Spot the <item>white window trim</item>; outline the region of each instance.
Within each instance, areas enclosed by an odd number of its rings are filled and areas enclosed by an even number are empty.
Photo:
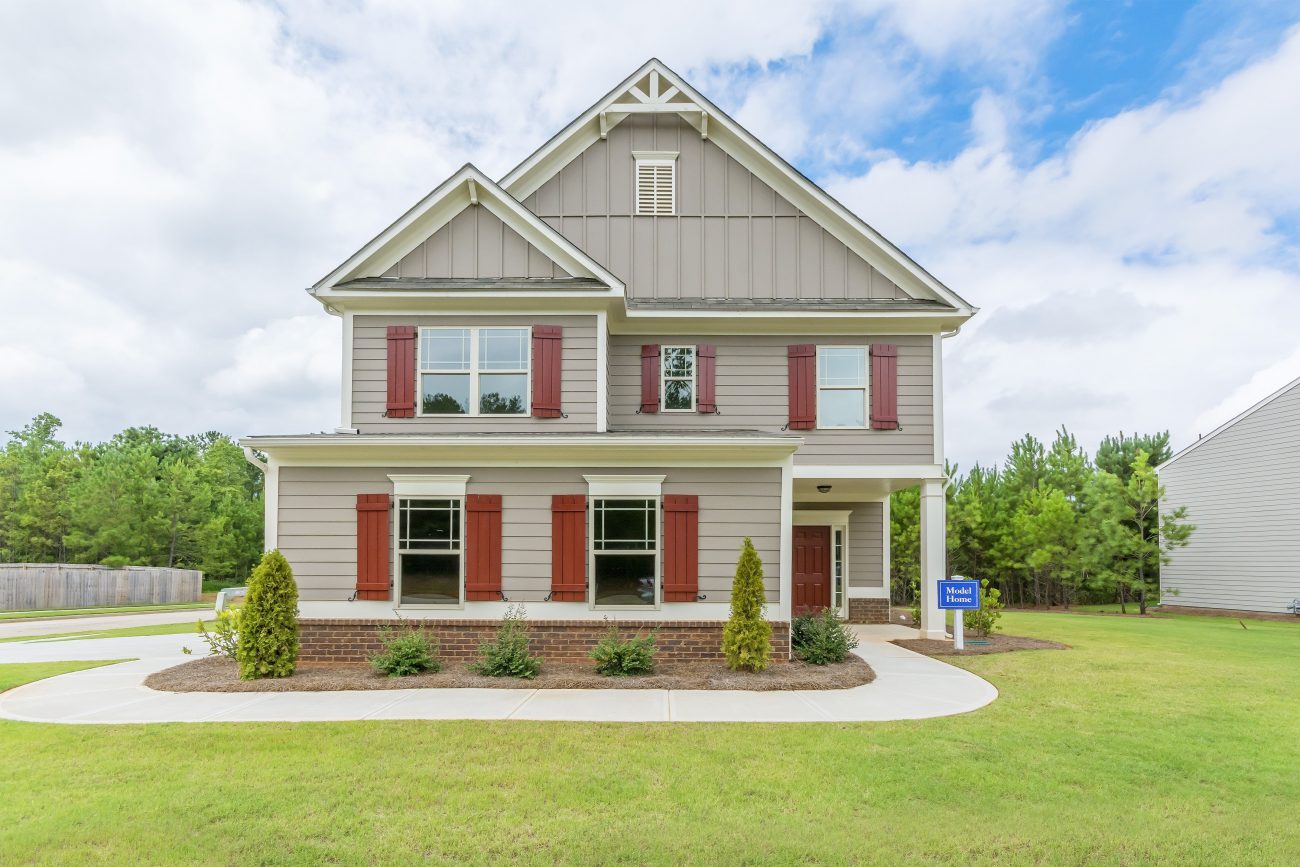
[[[686,345],[662,345],[660,349],[660,379],[661,411],[675,413],[697,413],[698,399],[698,351],[696,346]],[[682,381],[690,380],[691,388],[691,404],[689,408],[668,408],[667,403],[667,390],[666,385],[669,380]],[[668,356],[668,350],[687,350],[692,360],[690,377],[669,376],[667,372]]]
[[[677,216],[677,180],[676,161],[679,153],[668,151],[633,151],[634,164],[633,181],[633,192],[634,214],[642,216]],[[639,170],[640,165],[659,166],[666,166],[670,167],[671,201],[670,211],[666,213],[655,211],[641,211],[640,206],[640,198],[638,194]]]
[[[662,548],[663,522],[662,496],[657,493],[652,495],[620,488],[599,493],[591,493],[588,499],[587,519],[588,559],[588,606],[592,611],[659,611],[663,606]],[[654,555],[655,599],[653,605],[599,605],[595,600],[596,568],[597,552],[595,548],[595,501],[599,499],[653,499],[655,512],[654,525]],[[649,551],[600,552],[605,556],[644,555],[651,552]],[[663,476],[639,478],[657,478],[662,482]]]
[[[831,575],[831,598],[834,599],[836,582],[834,549],[836,532],[842,533],[842,559],[840,580],[842,584],[841,591],[841,605],[837,612],[847,619],[850,584],[849,577],[851,573],[849,525],[852,510],[809,510],[794,510],[792,516],[792,526],[828,526],[831,531],[830,543]]]
[[[816,367],[815,403],[818,404],[816,429],[831,430],[869,430],[871,421],[870,411],[871,407],[870,346],[862,344],[829,344],[817,346]],[[821,381],[821,365],[820,361],[823,349],[851,349],[863,351],[863,386],[822,386]],[[827,425],[822,423],[820,408],[820,395],[824,387],[827,390],[843,390],[854,391],[861,390],[863,394],[863,425]]]
[[[470,476],[390,476],[394,481],[394,523],[392,535],[392,547],[395,607],[405,610],[456,610],[465,608],[466,536],[465,488],[464,481]],[[425,498],[456,499],[459,503],[459,522],[460,534],[458,554],[459,565],[458,598],[457,603],[435,604],[402,603],[402,550],[400,546],[401,532],[401,502],[405,500]],[[427,479],[460,479],[460,494],[444,493],[436,489],[437,485],[455,483],[429,482],[432,487],[426,490],[416,482],[408,481],[398,494],[398,479],[410,480]]]
[[[415,389],[417,417],[440,418],[531,418],[532,366],[531,327],[526,326],[502,325],[485,325],[481,326],[419,326],[417,330],[416,375]],[[525,353],[525,368],[521,370],[506,370],[480,371],[479,348],[480,331],[485,329],[494,330],[517,330],[525,332],[528,343]],[[470,344],[469,351],[470,367],[465,370],[424,370],[422,364],[423,335],[428,332],[457,332],[469,330]],[[427,374],[467,375],[469,379],[469,413],[427,413],[423,411],[423,395],[422,378]],[[525,376],[524,407],[522,412],[505,414],[501,413],[486,414],[480,412],[479,378],[481,373],[492,374],[517,374],[522,372]]]

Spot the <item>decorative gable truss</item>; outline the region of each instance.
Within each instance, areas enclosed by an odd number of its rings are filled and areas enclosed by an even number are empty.
[[[605,139],[612,128],[631,114],[656,113],[676,113],[698,130],[702,138],[708,139],[708,114],[705,108],[682,92],[678,86],[670,85],[666,86],[658,68],[652,66],[643,79],[627,87],[620,97],[621,101],[612,103],[599,113],[600,138]]]

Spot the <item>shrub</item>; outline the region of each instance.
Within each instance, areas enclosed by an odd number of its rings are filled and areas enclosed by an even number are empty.
[[[240,608],[227,608],[217,613],[212,632],[208,631],[201,619],[198,624],[198,629],[213,655],[222,656],[232,660],[237,660],[237,650],[240,625]]]
[[[980,598],[980,610],[964,611],[963,620],[964,629],[979,637],[987,637],[994,629],[1002,628],[996,624],[1002,615],[1003,605],[1000,592],[997,588],[991,587],[988,579],[983,579],[979,582],[981,587]]]
[[[771,625],[763,617],[765,606],[762,563],[749,536],[743,542],[731,591],[731,615],[723,631],[722,649],[732,670],[762,671],[768,667],[771,650]]]
[[[792,648],[796,657],[813,665],[823,665],[842,662],[848,657],[850,651],[858,646],[859,638],[830,608],[816,614],[807,614],[794,618],[791,627]]]
[[[293,674],[299,651],[297,612],[298,595],[291,568],[284,556],[278,550],[265,553],[249,579],[247,595],[239,617],[240,632],[237,653],[241,679],[248,680],[270,677],[286,677]]]
[[[438,643],[421,628],[408,627],[404,629],[381,628],[376,632],[384,650],[369,659],[370,663],[376,672],[393,677],[403,677],[425,672],[437,672],[441,670],[441,664],[437,657]]]
[[[513,677],[531,679],[536,677],[543,661],[542,657],[529,655],[529,640],[523,605],[510,605],[507,610],[495,639],[480,645],[480,660],[469,667],[477,673],[494,677]]]
[[[589,652],[590,657],[596,661],[596,671],[601,675],[618,677],[653,673],[655,649],[654,645],[655,633],[654,629],[646,637],[634,636],[626,640],[621,639],[616,624],[610,622],[608,634]]]

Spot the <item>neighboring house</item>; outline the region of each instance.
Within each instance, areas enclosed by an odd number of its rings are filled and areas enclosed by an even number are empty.
[[[889,493],[920,485],[925,633],[942,638],[943,626],[930,588],[941,575],[945,546],[941,341],[975,313],[973,308],[752,136],[661,63],[652,59],[497,183],[467,164],[309,291],[343,326],[342,424],[334,434],[247,437],[242,443],[267,455],[266,544],[284,552],[295,570],[310,647],[393,617],[438,619],[439,635],[476,635],[518,601],[545,633],[588,640],[605,618],[659,628],[662,646],[715,654],[742,539],[751,537],[764,563],[768,608],[779,650],[786,646],[791,615],[831,606],[858,623],[888,619]]]
[[[1179,452],[1157,469],[1170,507],[1186,506],[1189,520],[1196,528],[1187,547],[1173,550],[1170,563],[1161,567],[1161,599],[1164,606],[1291,614],[1300,599],[1300,439],[1300,383],[1298,379]]]

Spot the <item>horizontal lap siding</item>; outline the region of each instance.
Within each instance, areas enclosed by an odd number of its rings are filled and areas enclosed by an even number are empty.
[[[1173,606],[1234,609],[1284,614],[1292,600],[1300,597],[1300,449],[1295,435],[1300,426],[1300,385],[1283,394],[1171,464],[1159,474],[1168,498],[1168,507],[1187,506],[1189,521],[1196,526],[1188,546],[1171,553],[1171,562],[1161,568],[1162,600]]]
[[[470,473],[468,492],[502,494],[502,590],[512,601],[541,601],[550,590],[551,495],[587,493],[584,474],[667,474],[662,493],[699,495],[699,592],[711,602],[727,601],[742,538],[750,535],[765,565],[765,584],[770,602],[777,602],[779,583],[780,471],[775,468],[496,468],[443,470],[435,468],[318,468],[284,467],[280,469],[280,549],[293,565],[304,600],[340,600],[349,597],[356,585],[355,495],[392,491],[388,474]]]
[[[898,406],[900,430],[810,430],[797,432],[806,440],[795,457],[797,463],[820,464],[890,463],[901,464],[933,464],[933,344],[929,335],[786,337],[766,335],[725,335],[689,338],[663,334],[648,336],[612,335],[609,346],[610,428],[617,430],[641,430],[724,427],[779,432],[788,420],[788,345],[795,343],[860,345],[884,341],[898,346]],[[640,356],[642,344],[673,344],[687,342],[716,344],[716,396],[719,415],[666,412],[638,415],[641,377]]]
[[[401,432],[406,433],[519,432],[530,431],[594,431],[596,404],[596,329],[594,316],[382,316],[364,315],[355,317],[353,331],[353,425],[363,433]],[[438,417],[390,418],[385,417],[387,377],[386,328],[397,323],[430,327],[506,327],[539,324],[558,325],[563,328],[562,355],[562,409],[568,418],[539,419],[528,416],[503,418]]]

